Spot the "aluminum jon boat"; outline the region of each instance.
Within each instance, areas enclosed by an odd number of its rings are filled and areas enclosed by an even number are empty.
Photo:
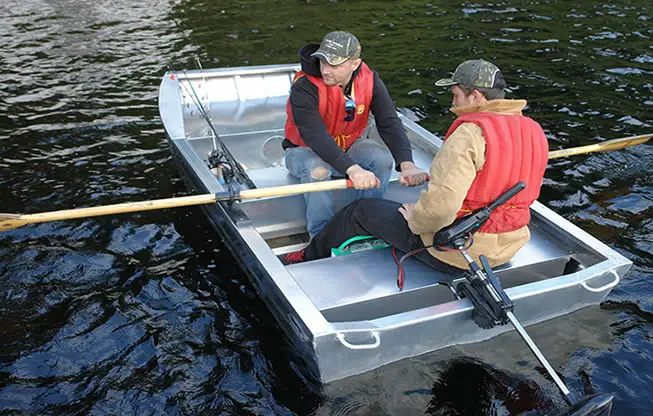
[[[221,202],[202,206],[210,221],[232,252],[295,349],[305,362],[306,376],[325,383],[368,371],[392,362],[458,344],[482,341],[513,329],[508,325],[481,330],[471,319],[473,306],[468,299],[455,299],[449,287],[438,283],[445,276],[412,258],[404,262],[406,280],[404,290],[397,288],[397,267],[389,248],[367,250],[345,255],[285,266],[279,256],[308,245],[303,195],[286,195],[231,203]],[[230,182],[243,189],[273,187],[298,183],[284,167],[281,144],[286,116],[285,107],[294,74],[300,69],[299,65],[271,65],[166,73],[159,88],[159,111],[174,157],[184,179],[196,194],[228,192],[222,177],[209,168],[209,154],[217,147],[216,134],[245,172],[250,182]],[[497,268],[495,272],[514,305],[514,313],[524,325],[535,324],[600,302],[631,267],[630,261],[540,203],[532,204],[531,239],[509,263]],[[442,143],[436,136],[400,114],[412,146],[415,163],[426,171]],[[384,197],[401,202],[415,202],[422,188],[407,188],[399,185],[396,171]],[[380,140],[372,118],[363,140]],[[351,190],[333,191],[336,199]],[[203,118],[207,113],[211,123]]]

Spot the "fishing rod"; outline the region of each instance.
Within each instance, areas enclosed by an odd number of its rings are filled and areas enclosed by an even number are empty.
[[[202,118],[206,120],[209,124],[212,139],[213,149],[209,154],[209,167],[212,168],[217,167],[223,163],[229,163],[229,160],[221,160],[222,157],[226,157],[224,154],[224,146],[222,146],[222,154],[217,145],[216,136],[212,124],[205,114],[204,108],[199,97],[198,97],[192,84],[185,73],[187,81],[191,88],[192,93],[185,84],[181,82],[181,78],[178,73],[171,64],[167,64],[168,70],[172,72],[174,77],[178,80],[179,85],[184,89],[186,93],[191,99],[197,108]]]
[[[200,112],[200,114],[204,119],[204,115],[202,112],[204,108],[196,93],[194,98],[191,93],[186,86],[181,81],[177,71],[173,68],[171,64],[166,64],[167,68],[171,71],[181,86],[191,98],[196,106]],[[213,133],[213,129],[211,129],[211,134],[213,146],[213,151],[218,153],[218,151],[215,134]],[[195,92],[194,88],[188,79],[187,81],[190,85],[191,89]],[[206,80],[202,73],[202,77],[206,86]],[[200,103],[199,103],[194,99],[197,97]]]
[[[218,173],[219,179],[222,175],[228,184],[234,176],[238,182],[243,181],[252,189],[256,187],[240,164],[233,156],[219,136],[209,116],[205,110],[197,93],[191,82],[185,68],[183,71],[185,79],[190,87],[190,93],[178,73],[171,64],[167,64],[167,67],[173,74],[189,96],[197,108],[201,116],[208,124],[212,134],[214,149],[209,155],[209,168],[218,168]],[[216,148],[218,143],[220,148]]]
[[[209,163],[210,165],[214,164],[211,159],[213,156],[214,158],[218,157],[218,150],[217,146],[216,137],[211,130],[211,135],[213,147],[213,151],[209,153]],[[203,68],[201,64],[200,59],[195,55],[195,59],[199,67],[201,76],[205,86],[209,85],[208,84],[203,72]],[[207,103],[208,108],[210,113],[210,105],[211,104]],[[205,96],[208,101],[208,95],[205,94]],[[204,109],[204,106],[201,107]]]
[[[212,129],[211,131],[211,135],[213,146],[213,151],[209,153],[208,158],[210,168],[217,168],[218,164],[219,152],[217,148],[216,137]],[[204,75],[203,68],[200,60],[196,55],[195,57],[196,61],[199,68],[201,76],[205,86],[209,84],[208,83]],[[208,102],[208,96],[205,92],[205,96]],[[206,107],[209,107],[209,113],[210,111],[209,102]],[[205,108],[202,106],[203,110]],[[210,114],[209,119],[210,121]]]
[[[216,149],[209,156],[209,164],[211,168],[217,168],[219,178],[223,176],[226,182],[229,183],[232,177],[236,177],[245,181],[250,188],[256,187],[246,174],[242,167],[233,156],[219,136],[202,104],[200,99],[185,69],[183,69],[185,79],[189,85],[192,93],[189,94],[193,102],[196,106],[201,116],[208,124],[212,132],[214,144],[219,142],[222,152]],[[178,82],[188,91],[177,74]],[[173,67],[169,65],[173,72],[176,73]],[[226,157],[226,161],[220,159]],[[225,167],[229,168],[225,173]]]

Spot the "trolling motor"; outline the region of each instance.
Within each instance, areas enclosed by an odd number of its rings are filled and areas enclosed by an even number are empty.
[[[513,304],[501,286],[493,272],[486,257],[481,255],[482,270],[466,251],[473,243],[473,234],[488,220],[491,213],[497,208],[525,188],[524,182],[519,182],[486,207],[481,208],[468,215],[460,218],[434,235],[433,246],[441,250],[446,249],[460,251],[470,267],[470,271],[465,275],[466,280],[458,284],[456,290],[462,293],[471,300],[475,307],[471,316],[476,324],[482,328],[487,329],[508,323],[509,318],[507,314],[513,310]]]
[[[613,396],[606,393],[583,397],[581,401],[577,399],[560,378],[514,315],[513,313],[514,305],[503,289],[484,255],[480,255],[481,268],[467,252],[473,243],[473,234],[480,229],[495,209],[506,202],[526,187],[523,182],[519,182],[504,193],[488,206],[481,208],[466,216],[459,218],[450,225],[442,229],[435,234],[433,240],[433,247],[440,250],[452,250],[459,251],[468,263],[470,270],[464,274],[465,280],[459,283],[453,293],[460,299],[459,293],[468,298],[473,304],[472,318],[479,327],[487,329],[510,322],[553,380],[563,394],[566,401],[571,407],[565,411],[563,415],[609,415],[612,407]]]

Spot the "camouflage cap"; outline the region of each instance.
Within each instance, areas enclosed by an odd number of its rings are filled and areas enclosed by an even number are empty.
[[[339,65],[356,56],[360,46],[358,39],[351,33],[343,31],[329,32],[323,39],[318,50],[311,55],[327,62],[333,66]]]
[[[439,80],[434,84],[437,86],[450,86],[459,84],[484,88],[503,88],[505,83],[499,81],[503,79],[500,69],[496,65],[481,59],[476,60],[469,60],[462,63],[457,67],[451,78],[444,78]]]

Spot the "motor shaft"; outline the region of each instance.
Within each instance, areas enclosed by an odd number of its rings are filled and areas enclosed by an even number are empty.
[[[573,394],[569,390],[552,367],[517,319],[511,311],[507,311],[507,315],[512,324],[532,352],[547,371],[555,383],[564,395],[567,402],[571,405],[575,404],[577,401]]]

